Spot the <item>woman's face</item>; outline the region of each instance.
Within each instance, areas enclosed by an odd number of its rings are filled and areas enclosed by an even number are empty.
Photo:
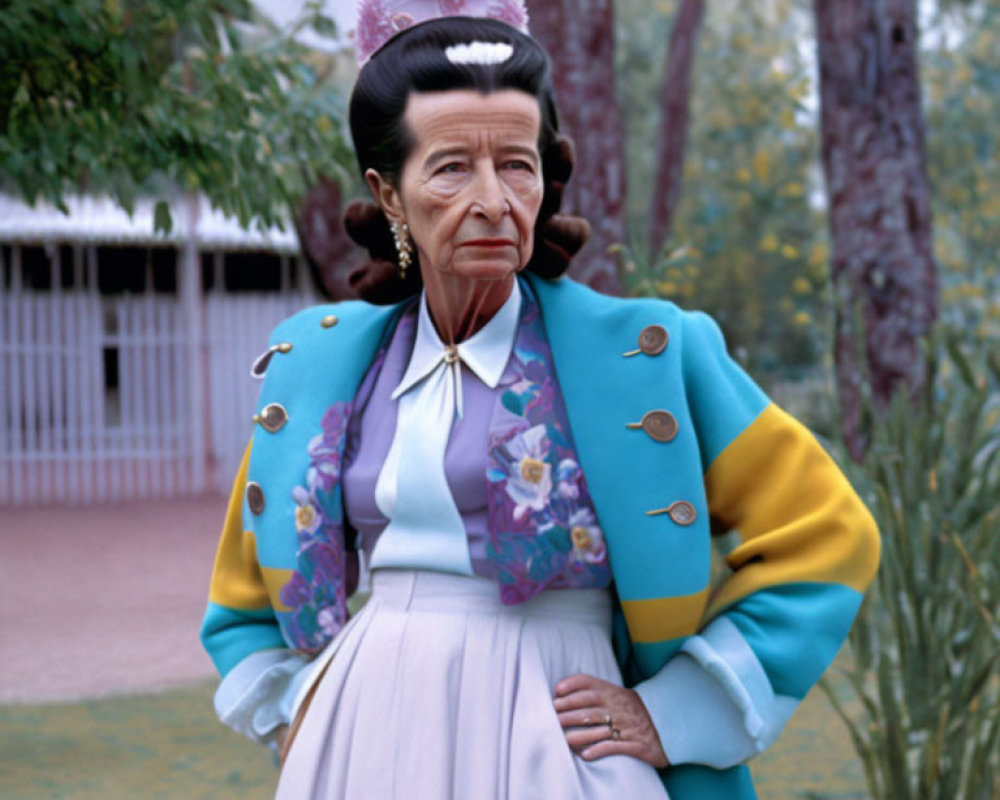
[[[403,117],[415,144],[394,187],[369,169],[368,182],[391,222],[406,222],[419,255],[422,273],[432,269],[455,276],[483,280],[504,280],[527,264],[533,249],[533,233],[543,194],[540,156],[538,150],[540,112],[536,98],[518,90],[505,90],[484,95],[470,89],[411,94]]]

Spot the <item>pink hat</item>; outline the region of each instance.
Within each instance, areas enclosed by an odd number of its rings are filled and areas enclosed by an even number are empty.
[[[363,65],[378,49],[397,33],[420,22],[450,16],[463,16],[494,19],[508,24],[524,33],[528,33],[528,15],[523,0],[359,0],[356,35],[357,58],[359,66]]]

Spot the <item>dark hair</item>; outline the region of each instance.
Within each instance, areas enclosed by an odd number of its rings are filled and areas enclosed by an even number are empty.
[[[378,50],[361,70],[350,100],[349,120],[362,176],[370,167],[395,184],[414,144],[405,126],[404,113],[411,92],[429,92],[468,88],[484,93],[509,89],[521,90],[537,99],[540,111],[539,149],[543,181],[543,197],[535,225],[534,250],[525,268],[547,279],[561,276],[590,235],[590,226],[583,218],[559,214],[565,186],[574,168],[573,144],[560,133],[547,53],[536,41],[500,21],[466,17],[447,17],[413,26],[397,34]],[[396,254],[387,219],[381,209],[369,203],[353,203],[347,210],[343,226],[350,238],[367,250],[371,258],[357,269],[341,258],[325,266],[316,263],[306,247],[307,257],[325,291],[330,292],[338,274],[347,270],[346,283],[363,299],[376,303],[392,303],[418,291],[423,284],[418,268],[409,268],[404,282],[395,277]],[[444,54],[447,47],[477,41],[509,44],[514,48],[511,57],[501,64],[482,65],[453,64]]]
[[[538,99],[541,119],[538,147],[542,157],[558,137],[558,124],[547,54],[535,40],[504,23],[495,20],[465,17],[446,17],[416,25],[399,33],[374,54],[361,70],[350,100],[350,126],[362,176],[370,167],[392,183],[397,180],[414,143],[404,123],[404,113],[410,93],[470,89],[484,94],[505,89],[521,90]],[[446,56],[445,49],[453,45],[470,43],[475,41],[510,44],[514,49],[511,57],[499,64],[454,64]]]

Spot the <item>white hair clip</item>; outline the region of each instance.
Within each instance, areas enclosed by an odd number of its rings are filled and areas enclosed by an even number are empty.
[[[512,45],[500,42],[492,42],[474,41],[467,44],[452,45],[445,49],[445,54],[448,60],[454,64],[490,65],[504,63],[513,55],[514,49]]]

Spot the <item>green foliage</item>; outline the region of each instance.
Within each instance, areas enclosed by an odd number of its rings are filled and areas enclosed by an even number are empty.
[[[130,212],[140,191],[163,196],[173,187],[204,192],[215,206],[237,217],[243,226],[278,224],[319,173],[337,176],[353,160],[342,133],[343,97],[317,79],[326,67],[285,36],[252,37],[251,8],[245,0],[27,0],[5,6],[0,22],[0,176],[30,203],[41,197],[65,210],[63,197],[77,191],[107,192]],[[310,6],[302,23],[328,33],[332,24]],[[156,209],[157,227],[169,228],[169,212],[164,204]]]
[[[753,369],[799,371],[815,366],[826,350],[828,261],[825,217],[815,198],[820,195],[816,117],[812,105],[811,48],[800,46],[808,38],[811,9],[785,0],[744,3],[729,1],[709,3],[697,48],[691,96],[691,121],[681,197],[665,252],[648,257],[637,244],[625,262],[635,266],[625,277],[629,293],[662,296],[709,311],[721,324],[734,351]],[[659,111],[655,100],[662,76],[662,61],[676,3],[658,3],[659,19],[650,22],[648,4],[633,0],[620,1],[622,101],[629,125],[630,218],[635,241],[642,241],[649,198],[656,190],[647,179],[655,170],[652,157]]]
[[[850,730],[873,800],[987,800],[1000,796],[1000,553],[995,544],[1000,524],[1000,358],[985,346],[967,347],[964,334],[939,332],[931,347],[927,394],[912,403],[899,393],[883,423],[875,429],[873,443],[862,467],[852,466],[855,482],[866,495],[882,531],[882,562],[876,582],[849,637],[846,676],[857,705],[851,709],[828,680],[821,685]]]
[[[936,251],[942,267],[942,330],[930,347],[928,392],[914,403],[897,396],[887,417],[873,428],[873,444],[863,466],[847,465],[878,519],[883,537],[883,565],[847,645],[846,687],[824,680],[824,688],[849,728],[873,800],[983,800],[1000,797],[1000,555],[994,538],[1000,527],[1000,295],[1000,168],[996,119],[1000,117],[1000,6],[986,0],[923,4],[922,66],[929,169],[934,200]],[[817,151],[816,89],[810,70],[814,49],[808,4],[772,0],[759,4],[711,3],[698,47],[690,137],[681,202],[667,249],[651,258],[637,246],[616,251],[631,293],[664,296],[705,308],[720,319],[736,352],[758,374],[809,362],[824,350],[829,308],[827,227]],[[662,55],[677,2],[658,3],[659,18],[650,21],[648,3],[620,0],[622,99],[629,114],[630,212],[638,242],[653,186],[649,186]]]
[[[1000,263],[997,255],[1000,249],[1000,135],[996,122],[1000,117],[1000,7],[995,2],[975,1],[958,3],[939,3],[925,32],[922,68],[927,129],[928,171],[933,189],[936,256],[941,266],[942,314],[952,325],[963,325],[978,339],[1000,344]]]
[[[659,111],[656,100],[677,0],[663,0],[651,6],[643,0],[616,0],[621,101],[628,126],[629,216],[634,242],[619,257],[632,271],[625,274],[627,290],[634,294],[666,296],[684,305],[702,307],[720,320],[736,353],[761,378],[775,372],[800,374],[827,357],[830,324],[829,241],[818,149],[818,122],[811,4],[796,0],[738,3],[731,0],[709,3],[697,49],[692,97],[692,117],[681,200],[665,252],[651,257],[643,252],[644,229],[650,197]],[[922,5],[921,72],[927,132],[928,169],[934,206],[935,246],[941,268],[941,315],[951,326],[965,326],[977,340],[1000,343],[1000,173],[1000,128],[1000,4],[987,0],[940,0]]]

